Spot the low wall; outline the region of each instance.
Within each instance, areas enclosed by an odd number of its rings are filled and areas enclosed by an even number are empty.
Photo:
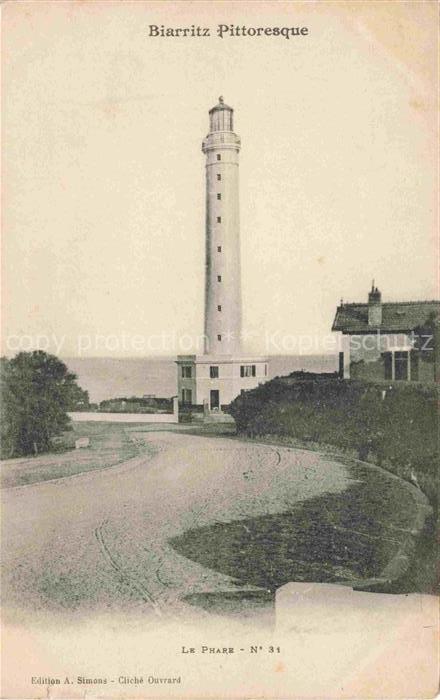
[[[102,422],[135,423],[178,423],[178,417],[174,414],[153,414],[131,413],[118,413],[84,412],[69,412],[68,414],[71,419],[76,422],[85,422],[87,421]]]
[[[76,422],[86,422],[90,421],[97,422],[132,423],[178,423],[179,418],[178,413],[178,403],[176,397],[173,401],[173,413],[124,413],[102,412],[82,412],[80,411],[68,412],[69,417]]]

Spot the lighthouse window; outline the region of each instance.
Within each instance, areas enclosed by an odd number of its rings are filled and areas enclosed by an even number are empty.
[[[218,282],[221,282],[222,280],[222,279],[221,275],[218,275],[217,278]]]
[[[244,365],[240,366],[240,376],[243,377],[255,377],[256,375],[256,366],[254,365]]]
[[[210,378],[218,378],[219,376],[219,367],[217,366],[210,366]]]
[[[217,160],[220,161],[221,159],[221,154],[217,154]]]
[[[221,174],[217,174],[217,180],[220,181],[221,181]]]
[[[221,193],[217,193],[217,200],[221,200]]]
[[[221,223],[221,216],[218,216],[217,219],[217,223]]]
[[[218,305],[217,308],[220,313],[222,310],[222,306],[220,305]]]
[[[221,252],[222,251],[222,247],[221,246],[217,246],[217,252]]]
[[[217,340],[220,341],[222,340],[222,338],[221,334],[218,334],[217,336]]]

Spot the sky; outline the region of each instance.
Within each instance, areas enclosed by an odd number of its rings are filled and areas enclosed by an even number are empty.
[[[213,3],[84,2],[13,2],[3,7],[3,126],[3,353],[40,347],[64,356],[145,356],[190,351],[203,329],[204,257],[204,158],[200,146],[208,130],[208,111],[222,94],[235,111],[235,130],[241,136],[240,195],[244,327],[250,350],[276,354],[299,350],[322,353],[339,301],[365,301],[373,277],[385,301],[438,298],[438,242],[436,108],[437,4],[429,2]],[[257,26],[308,26],[307,37],[216,37],[217,23]],[[211,27],[210,38],[150,38],[148,24],[182,27],[194,25]]]

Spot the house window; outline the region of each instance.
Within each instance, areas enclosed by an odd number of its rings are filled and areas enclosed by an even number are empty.
[[[387,380],[391,380],[393,379],[392,372],[392,353],[390,352],[385,352],[384,355],[384,378]]]
[[[415,352],[411,352],[410,355],[410,377],[412,381],[418,381],[419,379],[419,359],[420,361],[419,355]]]
[[[218,334],[217,336],[217,340],[220,341],[222,340],[222,338],[221,334]]]
[[[187,404],[192,404],[192,390],[190,389],[183,389],[182,392],[182,403]]]
[[[267,376],[268,370],[268,366],[266,362],[265,367],[265,376]]]
[[[217,246],[217,252],[221,252],[222,251],[222,247],[221,246]]]
[[[220,161],[221,159],[221,154],[217,154],[217,160]]]
[[[221,181],[221,175],[219,172],[217,175],[217,181]]]
[[[217,216],[217,223],[221,223],[221,216]]]
[[[218,378],[219,376],[219,367],[217,366],[210,366],[210,378],[213,379]]]
[[[408,351],[397,351],[394,353],[395,375],[395,380],[408,380]]]
[[[220,313],[222,310],[222,306],[220,305],[219,306],[218,304],[217,309]]]
[[[182,378],[192,378],[192,367],[190,366],[182,366]]]
[[[218,282],[221,282],[222,280],[222,279],[221,275],[218,275],[217,278]]]
[[[217,200],[221,200],[221,193],[217,193]]]
[[[243,365],[241,366],[240,367],[240,376],[243,377],[255,377],[256,375],[256,365]]]
[[[415,357],[410,359],[409,351],[395,351],[393,352],[387,352],[383,354],[384,360],[384,378],[387,380],[405,381],[411,378],[417,381],[418,375],[418,371],[417,358]],[[414,377],[413,374],[413,368],[414,370]]]

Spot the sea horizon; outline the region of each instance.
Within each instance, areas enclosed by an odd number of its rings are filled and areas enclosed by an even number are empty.
[[[78,384],[89,393],[90,402],[96,403],[110,398],[151,395],[168,398],[177,395],[177,367],[175,363],[177,355],[168,356],[134,357],[66,357],[62,358],[69,369],[77,375]],[[295,355],[268,355],[268,380],[278,376],[285,376],[294,371],[333,372],[338,370],[338,354],[327,354]]]

